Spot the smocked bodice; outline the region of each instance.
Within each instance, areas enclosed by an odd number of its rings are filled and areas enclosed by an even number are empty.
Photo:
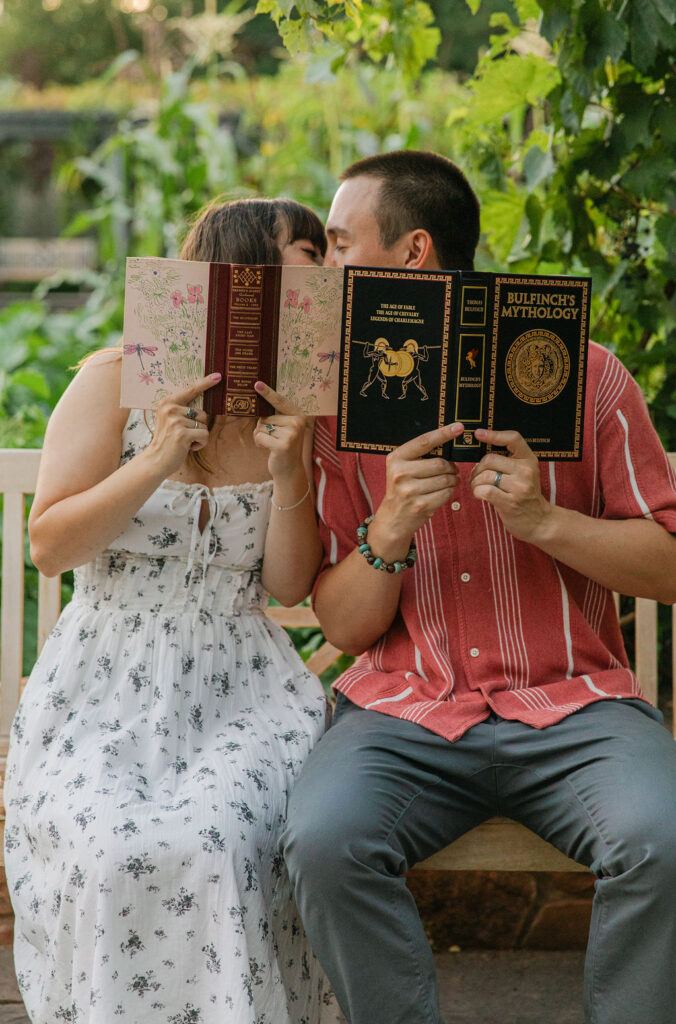
[[[74,602],[127,612],[131,610],[200,615],[226,615],[265,607],[267,596],[260,581],[265,538],[270,509],[271,481],[213,488],[167,479],[158,487],[108,549],[90,563],[76,569]],[[142,414],[133,410],[124,429],[122,464],[145,448],[151,437]],[[208,504],[208,518],[202,530],[199,523],[202,504]]]

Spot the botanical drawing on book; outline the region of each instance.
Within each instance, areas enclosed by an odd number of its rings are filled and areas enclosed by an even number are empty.
[[[335,412],[343,282],[342,271],[310,265],[296,266],[263,265],[253,268],[212,262],[135,257],[127,260],[125,300],[125,334],[139,339],[135,345],[126,345],[123,356],[122,404],[151,409],[173,388],[185,386],[196,377],[215,370],[224,374],[223,398],[206,395],[207,404],[215,402],[214,410],[246,415],[264,411],[252,385],[259,376],[270,377],[278,392],[308,416]],[[138,360],[146,352],[153,359]]]
[[[333,368],[338,352],[340,336],[336,315],[342,304],[342,275],[321,270],[308,274],[304,268],[287,268],[284,278],[285,294],[280,308],[279,327],[280,342],[278,355],[276,389],[296,405],[301,406],[307,414],[316,415],[326,406],[321,404],[322,399],[328,398],[332,401],[331,410],[336,406],[337,368]]]
[[[168,266],[163,273],[158,269],[146,276],[139,261],[129,260],[128,287],[136,291],[136,300],[134,309],[138,322],[147,332],[146,340],[153,340],[153,345],[124,345],[124,356],[138,352],[141,365],[138,371],[138,381],[146,387],[157,384],[153,397],[154,404],[158,403],[173,390],[187,386],[193,381],[203,375],[204,369],[200,348],[200,338],[206,323],[206,310],[203,292],[208,279],[203,266],[198,266],[188,279]],[[142,352],[152,356],[145,367],[141,357]]]

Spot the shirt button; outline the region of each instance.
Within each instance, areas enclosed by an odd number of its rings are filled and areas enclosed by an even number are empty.
[[[475,658],[479,656],[480,653],[479,649],[475,647],[470,649],[470,653],[471,657]]]
[[[460,510],[461,506],[460,502],[456,501],[452,502],[451,507],[453,511],[457,511]]]
[[[470,574],[466,572],[465,572],[461,574],[461,580],[464,582],[469,582],[471,578]]]

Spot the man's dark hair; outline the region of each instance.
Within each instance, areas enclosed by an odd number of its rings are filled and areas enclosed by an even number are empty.
[[[381,244],[388,249],[407,231],[422,228],[430,233],[441,268],[447,269],[472,269],[475,251],[479,238],[479,202],[465,175],[451,160],[432,152],[411,150],[385,153],[359,160],[348,167],[341,176],[342,182],[362,175],[379,179],[381,186],[374,211],[379,228]]]

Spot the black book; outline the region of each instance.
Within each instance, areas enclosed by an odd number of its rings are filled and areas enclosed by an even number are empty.
[[[579,460],[582,456],[584,399],[591,279],[470,271],[426,271],[349,267],[345,269],[337,440],[339,450],[386,453],[419,434],[459,420],[467,430],[453,445],[445,446],[442,454],[457,461],[478,461],[487,449],[473,435],[477,427],[518,430],[541,460]]]

